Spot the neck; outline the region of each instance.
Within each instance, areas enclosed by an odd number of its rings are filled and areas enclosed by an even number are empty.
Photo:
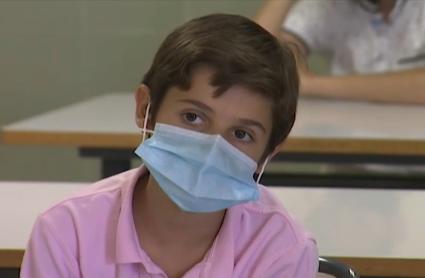
[[[184,212],[177,207],[160,188],[151,175],[145,175],[138,183],[134,192],[133,203],[133,214],[137,232],[141,241],[149,240],[156,243],[161,246],[177,245],[193,246],[206,245],[210,246],[214,240],[220,228],[225,215],[225,211],[209,213],[196,213]]]

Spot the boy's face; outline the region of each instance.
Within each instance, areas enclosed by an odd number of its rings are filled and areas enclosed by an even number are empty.
[[[272,102],[259,94],[240,86],[233,86],[219,96],[214,97],[214,93],[217,88],[210,85],[212,70],[204,67],[195,71],[192,76],[191,88],[187,91],[182,90],[176,87],[170,88],[166,94],[156,116],[156,121],[204,133],[213,134],[218,134],[258,163],[264,152],[270,136],[272,127],[272,114],[271,110]]]

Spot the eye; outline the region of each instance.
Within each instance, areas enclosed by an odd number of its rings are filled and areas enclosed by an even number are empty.
[[[197,114],[193,112],[185,112],[184,114],[183,112],[183,117],[184,121],[190,124],[194,124],[197,125],[202,123],[202,118]]]
[[[253,136],[251,134],[244,130],[240,129],[235,129],[233,133],[234,133],[234,137],[238,140],[246,142],[250,142],[253,141]]]

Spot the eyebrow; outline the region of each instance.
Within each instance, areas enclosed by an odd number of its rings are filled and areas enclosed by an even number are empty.
[[[199,101],[188,99],[182,99],[184,100],[180,100],[180,102],[189,103],[194,105],[203,110],[205,110],[211,113],[214,113],[214,110],[212,108],[205,104]]]
[[[205,110],[211,113],[214,113],[214,110],[209,106],[199,101],[188,99],[183,99],[179,102],[188,103],[194,105],[203,110]],[[254,126],[258,128],[265,133],[266,133],[266,129],[265,128],[260,122],[250,119],[239,118],[238,120],[241,124],[250,126]]]
[[[254,126],[258,128],[264,132],[265,133],[266,133],[266,129],[265,128],[260,122],[250,119],[239,119],[240,122],[245,125]]]

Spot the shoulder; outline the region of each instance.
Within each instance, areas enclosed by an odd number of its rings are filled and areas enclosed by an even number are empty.
[[[72,231],[80,227],[96,225],[106,221],[113,215],[119,212],[122,201],[123,194],[132,189],[133,184],[141,169],[134,169],[96,182],[84,188],[65,199],[58,202],[40,214],[37,220],[38,225],[45,225],[59,232],[58,230],[64,230]]]
[[[92,202],[103,198],[104,199],[116,195],[122,188],[125,184],[129,177],[136,170],[134,169],[115,176],[110,177],[96,182],[88,185],[84,188],[73,194],[67,198],[60,201],[41,214],[43,215],[48,214],[63,207],[71,207],[76,204],[91,202],[94,206],[96,202]]]
[[[280,253],[287,251],[294,248],[303,248],[307,245],[315,244],[315,241],[310,233],[289,214],[280,202],[266,187],[260,185],[261,198],[258,201],[245,204],[235,207],[239,212],[239,220],[241,225],[246,228],[245,231],[252,231],[251,238],[262,242],[273,241],[274,245],[278,247]]]
[[[290,11],[282,25],[282,30],[295,36],[302,40],[310,50],[320,51],[327,50],[330,38],[341,32],[340,29],[349,26],[348,22],[353,18],[353,9],[358,8],[353,1],[349,0],[345,1],[333,0],[301,0],[296,2]]]
[[[311,234],[307,231],[286,211],[277,198],[264,187],[260,185],[261,196],[258,201],[236,206],[230,209],[235,245],[236,264],[252,273],[269,273],[267,277],[312,277],[317,270],[318,254],[315,240]],[[255,260],[256,264],[250,264],[245,262]],[[298,273],[301,264],[303,266],[301,273]]]
[[[336,0],[299,0],[294,4],[289,13],[288,17],[298,17],[309,16],[307,17],[303,17],[304,21],[312,21],[320,19],[322,20],[326,20],[330,19],[323,16],[330,14],[335,15],[341,13],[348,13],[349,9],[359,6],[354,2],[358,0],[348,0],[344,1]]]
[[[76,277],[85,272],[89,277],[94,269],[99,274],[100,269],[106,273],[114,266],[110,263],[115,257],[114,249],[119,230],[120,220],[131,219],[129,211],[131,204],[133,190],[140,175],[144,173],[144,168],[138,168],[100,181],[86,187],[75,194],[59,202],[40,214],[33,227],[26,250],[23,265],[23,272],[26,276],[37,277],[65,277],[71,276]],[[93,263],[88,265],[80,259],[90,257]],[[126,226],[127,222],[123,222],[122,226]]]
[[[241,206],[244,214],[254,220],[254,223],[258,222],[262,224],[265,229],[269,229],[279,234],[284,231],[283,235],[287,237],[287,239],[293,242],[301,242],[310,239],[311,235],[298,223],[284,207],[280,201],[263,185],[259,185],[260,189],[260,199],[255,202],[251,202]]]
[[[409,20],[405,21],[405,24],[414,25],[420,25],[417,27],[421,28],[425,28],[425,1],[409,1],[405,0],[399,4],[400,8],[400,11],[409,18],[409,15],[411,20]]]

